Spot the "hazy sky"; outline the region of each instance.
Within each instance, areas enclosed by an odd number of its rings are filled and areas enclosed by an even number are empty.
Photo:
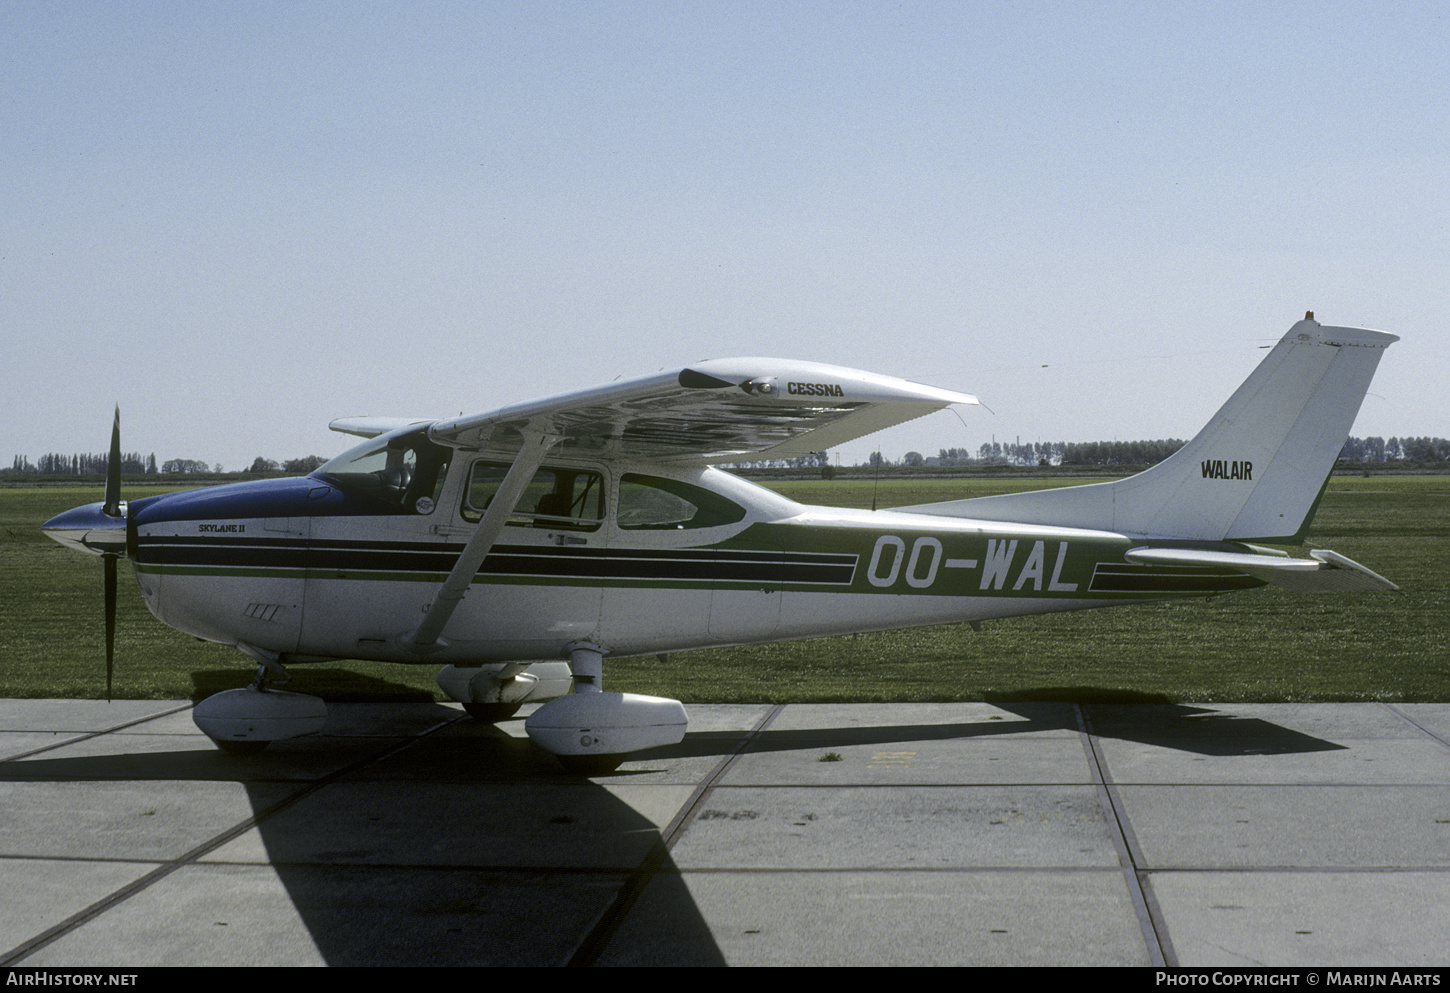
[[[449,416],[727,355],[777,355],[855,366],[977,394],[991,407],[940,413],[841,451],[848,463],[880,444],[887,457],[988,441],[1190,437],[1306,308],[1323,321],[1396,333],[1353,434],[1450,436],[1446,314],[1450,311],[1450,6],[1434,3],[959,3],[119,2],[0,0],[0,328],[7,382],[0,404],[0,456],[105,450],[114,402],[122,405],[124,449],[244,468],[255,457],[332,456],[350,443],[325,425],[343,415]]]

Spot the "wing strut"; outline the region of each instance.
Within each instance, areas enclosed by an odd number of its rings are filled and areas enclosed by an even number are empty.
[[[476,530],[466,545],[419,626],[399,640],[414,654],[428,654],[446,645],[439,642],[443,629],[466,592],[513,511],[525,488],[551,448],[560,440],[557,436],[526,430],[524,443],[487,508]]]

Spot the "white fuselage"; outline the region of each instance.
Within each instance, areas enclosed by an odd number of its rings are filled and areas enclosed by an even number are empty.
[[[585,524],[524,518],[505,527],[435,648],[422,658],[399,643],[420,624],[474,525],[465,515],[468,472],[450,472],[427,513],[368,514],[316,513],[330,496],[326,479],[301,480],[309,499],[288,516],[168,519],[161,503],[138,528],[138,578],[148,606],[167,624],[204,639],[255,647],[295,659],[352,658],[455,664],[566,657],[568,645],[588,641],[619,656],[1077,609],[1238,588],[1242,583],[1226,577],[1169,589],[1109,577],[1136,572],[1121,563],[1130,538],[1107,532],[802,505],[718,470],[560,461],[549,466],[598,474],[605,496],[598,519]],[[724,524],[630,527],[628,507],[621,510],[621,481],[644,475],[706,490],[743,509],[740,519]]]

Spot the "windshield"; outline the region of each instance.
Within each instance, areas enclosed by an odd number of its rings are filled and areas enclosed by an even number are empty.
[[[406,429],[370,439],[320,466],[313,474],[325,478],[345,492],[375,498],[399,512],[426,514],[435,509],[446,474],[451,450],[428,441],[425,428]]]

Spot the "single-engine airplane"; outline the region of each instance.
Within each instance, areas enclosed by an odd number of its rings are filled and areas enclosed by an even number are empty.
[[[851,369],[768,358],[726,359],[449,420],[345,418],[329,426],[367,440],[303,478],[269,479],[121,501],[118,412],[105,500],[58,515],[43,527],[59,543],[106,557],[108,692],[113,638],[116,559],[129,557],[147,607],[164,623],[202,639],[235,646],[260,663],[252,686],[212,695],[194,708],[196,723],[224,749],[243,750],[322,729],[327,710],[318,698],[277,690],[291,664],[350,658],[442,666],[438,684],[479,719],[504,720],[526,702],[545,702],[525,722],[530,738],[572,770],[612,771],[628,753],[681,741],[688,719],[678,700],[602,691],[602,662],[616,657],[1214,595],[1270,583],[1300,592],[1395,589],[1386,579],[1330,550],[1299,558],[1261,544],[1300,544],[1382,353],[1398,337],[1374,330],[1322,326],[1309,315],[1291,328],[1201,432],[1171,458],[1122,481],[873,511],[802,505],[717,468],[716,464],[808,454],[976,397]]]

